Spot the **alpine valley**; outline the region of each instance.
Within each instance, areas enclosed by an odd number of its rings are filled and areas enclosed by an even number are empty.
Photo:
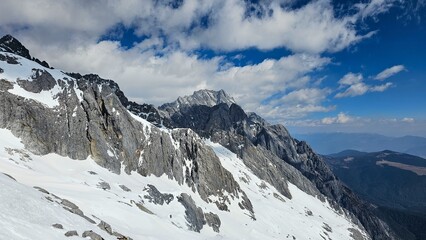
[[[69,73],[52,68],[45,62],[32,57],[27,49],[16,39],[9,35],[0,38],[0,173],[0,239],[9,239],[205,239],[397,239],[388,225],[376,216],[375,206],[360,199],[335,176],[323,159],[304,142],[292,138],[284,126],[270,124],[254,113],[245,112],[225,91],[200,90],[159,107],[129,101],[116,83],[93,74]]]

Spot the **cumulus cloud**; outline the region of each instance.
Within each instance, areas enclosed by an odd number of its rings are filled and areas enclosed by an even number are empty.
[[[375,92],[382,92],[386,90],[393,85],[393,84],[389,82],[381,85],[374,86],[370,88],[370,91]]]
[[[359,83],[363,81],[363,77],[362,74],[355,74],[351,72],[350,72],[340,79],[338,82],[341,85],[351,85]]]
[[[102,77],[116,80],[128,96],[134,100],[156,104],[172,101],[181,95],[187,95],[200,88],[225,89],[247,110],[256,111],[270,119],[281,119],[302,117],[314,112],[326,112],[336,108],[323,104],[331,91],[314,84],[319,79],[312,79],[309,75],[330,63],[330,58],[322,57],[321,53],[340,51],[372,35],[374,31],[362,34],[357,31],[357,24],[362,18],[376,15],[389,1],[381,2],[376,0],[357,6],[356,13],[336,16],[331,0],[315,0],[293,9],[290,1],[260,1],[256,3],[240,0],[216,0],[202,1],[194,0],[174,1],[132,0],[126,1],[110,0],[76,1],[56,0],[40,0],[24,1],[4,0],[0,9],[0,33],[10,33],[19,38],[31,51],[33,55],[47,61],[53,66],[69,71],[84,73],[99,73]],[[292,52],[278,59],[265,59],[259,63],[235,66],[220,53],[251,48],[268,50],[283,47]],[[124,30],[129,30],[142,40],[127,48],[108,38],[122,35]],[[207,49],[219,52],[216,57],[206,59],[196,54],[198,49]],[[351,92],[359,93],[362,86],[352,86],[357,83],[346,80]],[[266,101],[277,94],[282,97]]]
[[[320,111],[329,111],[331,107],[322,107],[321,103],[330,91],[326,90],[304,89],[315,80],[306,75],[322,68],[329,63],[330,59],[318,55],[298,54],[283,57],[277,60],[267,59],[257,64],[238,66],[221,67],[224,63],[224,59],[220,57],[209,59],[203,59],[196,55],[182,51],[164,51],[161,57],[144,42],[130,49],[122,49],[118,42],[103,41],[96,44],[81,46],[72,51],[50,46],[48,51],[41,52],[39,56],[43,59],[49,57],[53,66],[60,66],[67,71],[76,71],[82,73],[90,73],[94,70],[103,77],[116,80],[128,97],[139,102],[145,102],[157,105],[174,100],[179,96],[187,95],[198,89],[223,89],[233,96],[247,111],[255,111],[262,115],[271,119],[278,116],[282,118],[287,117],[304,116],[308,113]],[[266,99],[272,95],[281,92],[290,92],[290,95],[279,100],[262,103]]]
[[[328,112],[334,110],[336,106],[332,105],[326,106],[324,103],[331,92],[331,90],[327,88],[316,88],[313,87],[309,88],[305,88],[293,90],[279,98],[275,99],[271,101],[266,105],[262,106],[258,108],[259,112],[273,121],[278,122],[290,119],[303,117],[311,113],[320,112]]]
[[[361,82],[360,83],[356,83],[350,86],[343,92],[337,93],[335,96],[336,98],[351,97],[363,95],[369,91],[369,88],[365,83]]]
[[[70,44],[90,40],[97,40],[101,36],[118,25],[136,29],[136,33],[141,36],[154,37],[165,37],[170,45],[177,44],[180,48],[188,50],[201,47],[229,51],[254,47],[260,49],[273,49],[279,47],[285,47],[295,52],[321,53],[326,51],[332,52],[341,50],[365,38],[370,37],[373,32],[363,35],[356,32],[356,23],[363,18],[376,15],[388,8],[392,1],[384,0],[372,0],[371,2],[357,5],[358,11],[352,15],[336,17],[334,8],[330,0],[319,0],[311,1],[297,9],[291,8],[291,1],[259,1],[255,7],[250,1],[234,0],[221,0],[199,1],[195,0],[175,1],[155,1],[147,0],[139,1],[95,0],[91,1],[79,0],[73,1],[57,0],[39,0],[25,1],[3,0],[0,12],[0,22],[2,30],[27,36],[31,32],[31,38],[35,39],[40,43],[53,43],[58,42]],[[251,15],[250,9],[262,9]]]
[[[403,65],[397,65],[392,67],[391,67],[384,70],[375,76],[374,79],[382,81],[406,69],[405,68]]]
[[[321,122],[323,124],[329,125],[330,124],[344,124],[350,122],[354,120],[354,118],[341,112],[335,117],[327,117],[322,119]]]
[[[381,85],[369,85],[365,83],[362,74],[358,73],[359,74],[349,73],[348,73],[338,81],[339,85],[339,89],[346,88],[343,92],[340,92],[335,95],[335,98],[351,97],[363,95],[367,93],[368,92],[382,92],[386,90],[392,86],[393,84],[389,82]]]

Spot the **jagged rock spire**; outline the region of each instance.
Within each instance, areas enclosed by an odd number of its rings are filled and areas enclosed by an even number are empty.
[[[0,49],[4,51],[16,54],[31,60],[31,56],[28,49],[20,43],[17,39],[12,36],[8,34],[8,35],[3,36],[0,40]]]
[[[18,40],[11,35],[7,34],[0,39],[0,51],[2,51],[12,53],[23,57],[36,62],[43,66],[47,68],[50,68],[49,64],[45,61],[41,61],[37,58],[31,57],[29,50]]]

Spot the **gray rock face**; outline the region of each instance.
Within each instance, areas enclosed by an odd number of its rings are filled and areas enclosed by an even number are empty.
[[[105,190],[109,190],[111,189],[110,184],[104,181],[100,182],[99,182],[97,186],[102,189]]]
[[[0,40],[0,50],[16,54],[24,57],[28,59],[32,59],[31,58],[28,48],[27,50],[17,39],[16,40],[13,36],[9,35],[4,35]]]
[[[78,236],[78,235],[77,231],[73,230],[69,231],[67,231],[64,235],[67,237]]]
[[[31,76],[31,80],[17,80],[17,83],[24,89],[29,92],[38,93],[42,91],[46,91],[50,90],[56,85],[56,81],[49,72],[38,69],[33,69],[33,75]]]
[[[189,230],[197,232],[201,232],[200,231],[206,223],[206,221],[204,217],[204,214],[201,208],[196,206],[194,200],[188,195],[184,193],[183,193],[178,197],[178,201],[184,206],[186,210],[185,211],[186,216],[185,217],[187,221]]]
[[[59,229],[63,229],[63,226],[61,224],[55,223],[57,224],[53,224],[52,227]]]
[[[85,159],[89,155],[88,140],[86,136],[86,120],[81,107],[75,94],[67,97],[63,96],[58,100],[70,108],[51,109],[46,107],[38,102],[32,100],[28,100],[5,91],[0,96],[0,109],[2,112],[0,115],[0,127],[9,129],[17,136],[21,138],[27,149],[37,154],[45,154],[53,152],[76,159]],[[77,117],[72,117],[73,113],[73,109],[76,109]]]
[[[75,159],[86,159],[90,155],[99,165],[119,174],[123,163],[126,174],[134,170],[144,176],[153,175],[158,177],[164,174],[182,184],[186,184],[199,194],[204,201],[209,202],[209,196],[219,196],[220,201],[215,202],[219,209],[226,211],[230,201],[238,201],[241,208],[249,211],[254,219],[254,212],[250,201],[229,172],[221,166],[220,161],[211,148],[207,147],[199,136],[206,137],[225,146],[238,155],[255,174],[275,187],[284,195],[291,198],[287,185],[287,180],[306,192],[316,196],[320,192],[329,198],[338,207],[342,206],[357,217],[374,239],[387,239],[391,237],[386,225],[379,221],[357,197],[337,180],[322,160],[307,145],[292,138],[282,125],[270,125],[255,114],[246,114],[225,92],[200,91],[191,96],[178,99],[175,103],[162,105],[159,111],[154,108],[144,107],[128,101],[115,82],[108,80],[104,80],[95,75],[70,74],[70,79],[53,79],[62,91],[56,96],[60,106],[49,108],[36,101],[23,98],[6,91],[13,87],[10,79],[0,80],[0,128],[10,129],[13,134],[20,138],[27,149],[36,154],[55,153]],[[192,228],[199,231],[206,222],[205,218],[188,196],[181,195],[179,199],[188,211]],[[38,72],[32,82],[18,82],[25,90],[36,92],[51,88],[53,83],[48,73]],[[140,116],[150,119],[158,125],[167,122],[166,126],[185,127],[193,129],[175,129],[166,131],[140,122],[129,113],[127,108],[149,112],[135,112]],[[0,40],[0,47],[30,59],[30,55],[12,39],[8,37]],[[88,219],[75,204],[63,203],[68,210]],[[0,54],[0,60],[13,64],[16,59]],[[76,89],[83,91],[82,102],[77,95]]]
[[[45,194],[50,194],[48,191],[40,187],[36,186],[32,187],[34,188],[41,192]]]
[[[13,36],[9,35],[4,35],[0,40],[0,51],[2,51],[12,53],[34,61],[47,68],[50,68],[48,63],[44,61],[40,61],[39,59],[32,57],[31,56],[28,49],[24,46],[16,39]]]
[[[17,58],[2,54],[0,54],[0,61],[5,61],[9,64],[19,64],[19,61],[18,63]]]
[[[175,102],[169,103],[162,105],[159,109],[163,110],[170,116],[177,112],[182,108],[194,106],[199,105],[209,106],[211,107],[223,103],[230,106],[232,104],[236,101],[223,90],[218,91],[208,90],[198,90],[193,93],[193,95],[183,97],[179,97]]]
[[[252,171],[260,178],[268,182],[279,190],[284,196],[292,198],[287,186],[287,181],[291,182],[304,191],[312,195],[324,194],[334,205],[336,209],[342,208],[353,216],[354,220],[358,219],[362,225],[374,239],[388,239],[393,238],[393,234],[386,225],[373,214],[370,206],[362,201],[336,178],[324,161],[309,148],[306,143],[295,140],[282,125],[271,125],[253,113],[247,114],[237,106],[221,104],[212,107],[208,105],[194,105],[181,108],[174,112],[169,110],[171,125],[175,127],[191,128],[200,135],[219,143],[237,154]],[[165,106],[170,106],[166,104],[159,108],[165,110]]]
[[[91,230],[87,230],[89,231],[85,231],[82,235],[83,238],[87,238],[88,237],[92,240],[103,240],[103,239],[100,235],[96,233]]]
[[[163,193],[159,192],[157,188],[155,186],[148,184],[146,188],[144,188],[144,192],[145,191],[149,194],[144,196],[145,199],[148,199],[148,201],[154,203],[154,204],[163,205],[164,203],[169,204],[172,200],[173,202],[174,196],[171,194]]]
[[[200,231],[206,223],[216,232],[219,232],[221,224],[221,221],[217,214],[210,212],[205,214],[200,207],[197,207],[192,197],[185,193],[183,193],[177,197],[178,201],[185,207],[185,216],[189,230],[197,232],[201,232]]]
[[[215,232],[220,232],[220,228],[221,224],[220,218],[216,214],[209,212],[204,214],[207,224],[211,227],[212,227]]]
[[[90,223],[95,224],[96,222],[90,218],[86,216],[83,212],[78,206],[66,199],[61,199],[61,203],[65,209],[72,213],[76,214],[90,222]]]
[[[113,233],[111,226],[107,223],[103,221],[101,221],[98,225],[98,227],[102,230],[106,231],[108,234],[112,235]]]
[[[145,176],[151,175],[160,176],[164,174],[182,184],[186,184],[199,193],[203,200],[208,201],[208,197],[214,195],[223,195],[222,202],[216,202],[219,208],[227,211],[227,204],[236,197],[251,213],[253,210],[251,204],[231,174],[221,166],[220,161],[212,150],[204,145],[203,140],[192,130],[178,129],[166,132],[153,126],[145,126],[131,116],[116,94],[117,89],[112,89],[113,84],[98,85],[99,79],[91,82],[92,75],[89,80],[84,77],[77,80],[65,79],[57,81],[62,90],[57,96],[60,106],[53,108],[47,108],[36,101],[24,99],[6,91],[0,95],[0,127],[9,129],[17,136],[21,138],[27,149],[37,154],[55,153],[75,159],[85,159],[90,155],[99,165],[119,174],[123,163],[127,172],[136,171]],[[83,91],[82,102],[79,101],[75,88]],[[44,85],[45,81],[34,81],[34,83]],[[7,80],[2,85],[7,89]]]
[[[119,186],[122,190],[127,192],[131,192],[131,188],[130,190],[127,186],[123,185],[119,185]]]
[[[13,84],[6,80],[2,79],[0,79],[0,91],[3,92],[8,91],[8,90],[13,88]]]

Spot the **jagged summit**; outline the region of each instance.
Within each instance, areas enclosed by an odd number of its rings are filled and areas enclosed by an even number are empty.
[[[173,108],[178,109],[182,106],[190,106],[203,105],[207,106],[212,107],[221,103],[225,103],[229,106],[235,102],[234,98],[233,98],[223,90],[215,91],[213,90],[204,89],[196,91],[191,95],[189,96],[179,97],[176,101],[169,103],[163,104],[159,109],[164,109]]]
[[[43,66],[47,68],[50,68],[49,64],[45,61],[42,61],[36,58],[32,57],[31,56],[29,50],[18,40],[11,35],[7,34],[0,39],[0,51],[2,51],[12,53],[23,57],[36,62]]]
[[[369,239],[366,231],[375,239],[391,239],[387,227],[371,212],[366,204],[361,201],[335,177],[325,163],[306,143],[294,140],[283,125],[271,125],[254,113],[246,113],[225,91],[199,90],[192,95],[179,98],[173,103],[165,104],[158,109],[151,105],[142,105],[129,101],[116,83],[93,74],[84,75],[43,68],[25,57],[9,52],[18,50],[10,47],[15,38],[4,36],[0,51],[0,169],[25,185],[46,188],[46,201],[33,206],[57,209],[59,216],[70,214],[94,225],[78,227],[74,221],[68,223],[61,217],[43,222],[43,231],[64,236],[64,232],[52,231],[52,224],[63,225],[66,230],[95,230],[105,239],[113,239],[110,228],[136,239],[145,239],[146,235],[159,238],[200,239],[211,239],[219,237],[227,239],[281,239],[285,236],[300,239],[319,239],[327,237],[334,239],[350,239],[352,235],[361,236],[356,239]],[[16,239],[16,231],[15,224],[6,227],[8,239]],[[18,194],[0,194],[0,203],[12,197],[23,199]],[[141,224],[129,231],[128,219]],[[11,181],[0,174],[0,184],[9,185]],[[26,211],[19,219],[29,219],[25,214],[33,211]],[[16,211],[11,211],[5,216],[15,216]],[[73,199],[78,205],[71,203],[66,199]],[[45,199],[36,195],[31,199]]]
[[[7,52],[13,53],[21,56],[31,60],[31,56],[28,49],[20,43],[17,39],[10,35],[4,35],[0,40],[0,50]]]
[[[191,106],[202,105],[212,107],[219,104],[224,103],[229,106],[236,103],[234,99],[223,90],[217,91],[204,89],[202,90],[195,91],[192,95],[188,96],[180,97],[175,101],[171,103],[166,103],[159,107],[159,109],[164,110],[171,113],[178,111],[181,107],[186,106]]]

